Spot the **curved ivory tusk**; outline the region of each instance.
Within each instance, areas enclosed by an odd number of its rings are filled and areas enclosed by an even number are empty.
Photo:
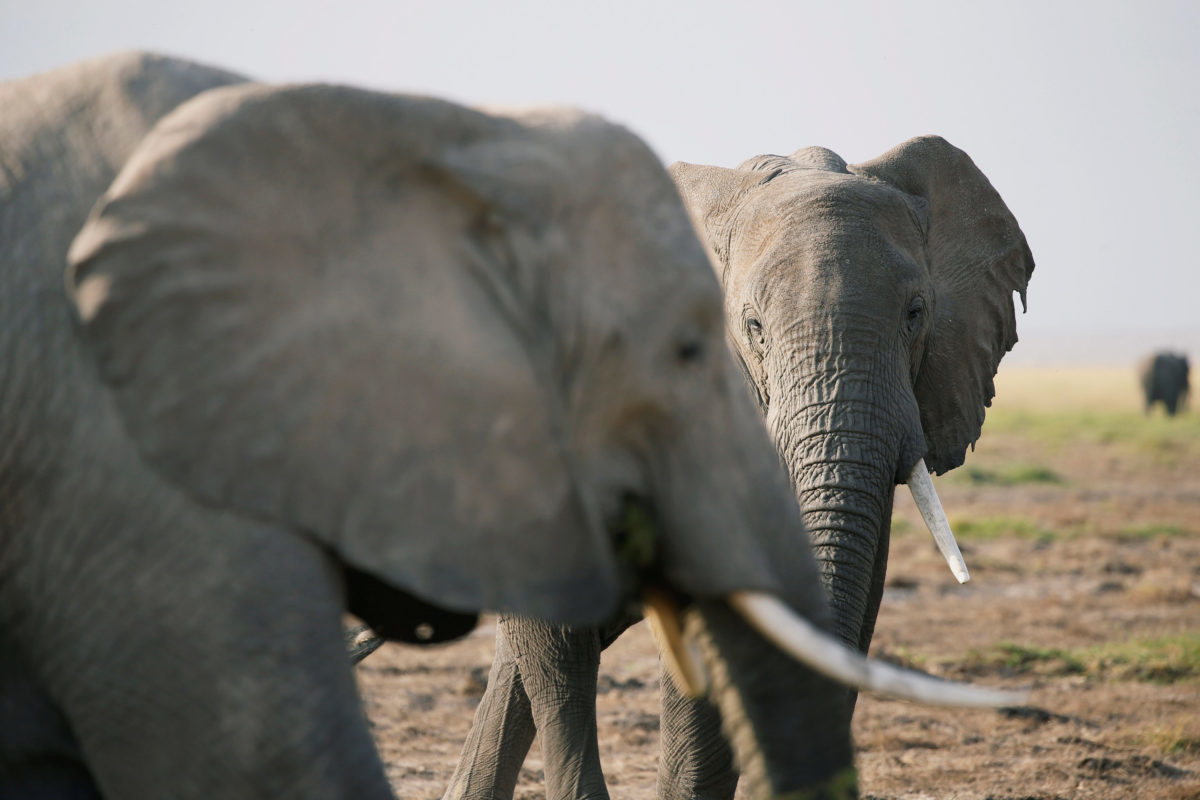
[[[797,615],[776,597],[759,592],[744,591],[730,594],[725,600],[762,635],[799,661],[826,676],[856,689],[926,704],[955,707],[982,708],[1024,705],[1028,698],[1028,692],[990,689],[939,679],[866,658]]]
[[[348,654],[353,664],[358,664],[382,645],[385,641],[377,635],[367,626],[358,626],[354,628],[344,630],[344,639]]]
[[[917,462],[908,480],[907,485],[922,516],[937,545],[959,583],[965,583],[970,580],[969,572],[953,534],[947,518],[933,485],[931,477],[923,459]]]
[[[685,695],[693,699],[706,695],[708,688],[708,678],[700,657],[683,634],[678,606],[668,594],[659,590],[647,589],[643,595],[644,612],[676,686]]]

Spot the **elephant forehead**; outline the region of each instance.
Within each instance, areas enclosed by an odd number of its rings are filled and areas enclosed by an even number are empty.
[[[886,229],[890,234],[905,231],[920,233],[927,224],[920,215],[920,204],[911,196],[886,183],[850,174],[805,170],[785,176],[760,189],[761,200],[754,205],[756,211],[776,220],[778,225],[802,235],[818,236],[829,233],[867,229]]]
[[[777,291],[780,280],[793,289],[834,290],[880,282],[886,277],[890,286],[920,277],[924,257],[925,223],[911,198],[890,186],[851,175],[807,171],[775,180],[744,204],[730,233],[730,291]]]

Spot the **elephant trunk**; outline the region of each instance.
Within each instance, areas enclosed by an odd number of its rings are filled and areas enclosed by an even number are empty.
[[[814,790],[838,779],[852,788],[852,756],[849,709],[837,699],[845,696],[838,683],[795,659],[750,625],[724,598],[746,589],[772,594],[793,614],[822,630],[830,630],[831,614],[818,586],[818,574],[795,499],[758,412],[733,369],[711,392],[719,401],[711,411],[700,406],[681,434],[680,447],[656,450],[657,462],[654,512],[662,526],[659,559],[666,599],[647,592],[648,615],[664,640],[664,653],[670,660],[682,662],[674,674],[682,691],[699,692],[687,663],[693,655],[684,643],[671,644],[672,610],[669,594],[679,595],[693,602],[675,605],[684,615],[685,640],[700,643],[709,696],[718,707],[744,776],[763,788],[756,796],[772,796],[798,790]],[[821,728],[796,729],[796,720],[809,719],[824,706]],[[761,576],[759,585],[747,585],[741,575]]]
[[[870,642],[882,593],[889,543],[893,488],[891,482],[859,464],[845,461],[826,461],[810,468],[797,488],[821,578],[834,613],[836,633],[847,645],[865,652]]]
[[[754,632],[747,633],[745,620],[723,600],[699,601],[687,620],[690,635],[699,642],[711,679],[709,698],[719,710],[724,731],[732,746],[742,774],[742,785],[748,796],[768,798],[798,796],[841,800],[858,797],[850,733],[850,721],[839,684],[793,660],[772,642]],[[823,720],[818,730],[806,732],[801,746],[796,745],[795,726],[799,719]],[[787,694],[780,694],[779,687],[789,687]]]
[[[865,652],[869,646],[883,589],[895,483],[907,479],[913,464],[921,457],[924,445],[915,404],[891,403],[878,397],[884,364],[840,356],[779,371],[789,382],[771,392],[773,397],[794,398],[768,408],[767,426],[791,477],[834,616],[834,630],[845,644]],[[872,364],[859,372],[845,367],[854,362]]]

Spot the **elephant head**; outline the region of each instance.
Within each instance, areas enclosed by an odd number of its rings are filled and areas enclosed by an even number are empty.
[[[787,156],[758,156],[733,169],[677,163],[670,170],[713,253],[724,290],[729,343],[767,419],[768,428],[789,471],[834,609],[837,632],[847,644],[865,650],[869,646],[884,582],[894,484],[909,483],[960,581],[968,577],[928,479],[929,470],[940,473],[960,465],[978,437],[994,391],[993,378],[1001,358],[1017,342],[1013,292],[1022,300],[1034,265],[1026,240],[998,193],[965,153],[936,136],[910,140],[872,161],[851,165],[829,150],[813,146]]]
[[[200,501],[302,530],[351,568],[449,610],[503,609],[563,622],[597,622],[615,611],[635,568],[661,568],[663,580],[688,596],[719,596],[740,588],[781,592],[772,563],[805,557],[784,534],[800,524],[766,436],[723,349],[719,288],[668,177],[639,139],[595,117],[546,109],[498,117],[430,99],[390,96],[342,87],[242,85],[207,93],[167,117],[133,154],[73,244],[68,278],[83,337],[117,403],[124,426],[145,460]],[[645,505],[663,523],[642,563],[625,558],[613,534],[630,503]]]

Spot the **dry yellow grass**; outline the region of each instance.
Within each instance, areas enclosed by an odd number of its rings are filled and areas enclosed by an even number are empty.
[[[1142,405],[1141,391],[1134,368],[1102,367],[1008,367],[1002,366],[996,378],[996,395],[992,405],[1001,410],[1048,411],[1078,410],[1083,411],[1141,411]]]

